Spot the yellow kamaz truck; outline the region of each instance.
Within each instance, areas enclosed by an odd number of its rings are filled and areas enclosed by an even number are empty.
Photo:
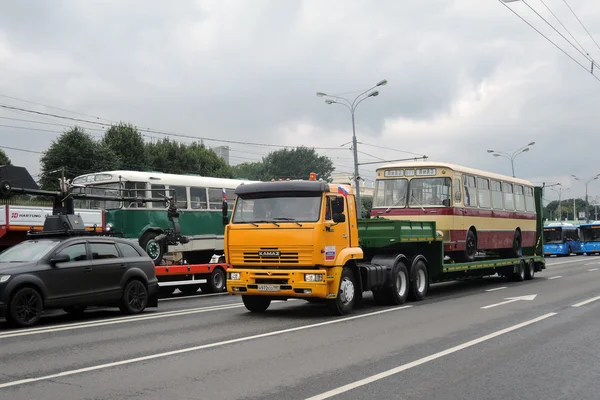
[[[371,291],[377,304],[403,304],[407,299],[422,300],[426,296],[430,283],[497,274],[517,281],[533,278],[535,273],[544,269],[541,196],[543,188],[536,188],[537,238],[535,246],[522,249],[522,256],[517,258],[501,258],[493,255],[467,263],[444,263],[443,237],[433,221],[392,220],[383,218],[357,219],[355,199],[349,186],[333,184],[315,180],[315,174],[309,180],[283,181],[243,184],[235,190],[237,197],[231,219],[224,215],[225,231],[225,256],[230,267],[227,273],[227,289],[230,294],[241,295],[247,309],[253,312],[264,312],[273,300],[299,298],[315,302],[327,302],[332,312],[339,315],[349,313],[362,298],[364,292]]]

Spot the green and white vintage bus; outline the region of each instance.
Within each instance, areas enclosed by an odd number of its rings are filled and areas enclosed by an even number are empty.
[[[189,243],[170,246],[166,249],[155,241],[156,237],[172,226],[163,203],[143,203],[117,201],[75,200],[75,208],[104,209],[106,227],[116,232],[122,232],[126,238],[137,239],[156,264],[160,264],[165,253],[181,253],[188,264],[208,264],[214,256],[222,255],[224,247],[224,227],[222,221],[223,193],[225,189],[229,210],[233,207],[235,190],[240,184],[252,182],[245,180],[227,179],[189,175],[180,175],[155,172],[121,171],[101,172],[79,176],[72,180],[73,193],[88,193],[96,195],[155,198],[175,193],[178,208],[180,212],[179,221],[182,234],[190,239]]]

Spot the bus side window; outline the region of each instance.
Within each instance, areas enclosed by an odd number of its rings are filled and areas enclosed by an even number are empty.
[[[191,208],[197,210],[208,210],[206,188],[196,187],[190,187],[190,192]]]
[[[459,178],[455,178],[454,183],[454,201],[456,204],[460,203],[462,198],[461,193],[461,179]]]
[[[471,176],[463,176],[464,186],[464,202],[465,206],[476,207],[477,205],[476,188],[475,177]]]
[[[510,183],[502,182],[502,187],[504,195],[504,205],[506,210],[513,211],[515,210],[515,206],[513,190],[513,185]]]
[[[164,198],[165,196],[165,185],[153,185],[152,183],[151,188],[151,197],[156,198]],[[164,207],[163,203],[151,203],[151,208],[164,208]]]

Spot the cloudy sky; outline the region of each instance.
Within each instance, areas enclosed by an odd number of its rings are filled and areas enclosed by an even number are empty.
[[[360,162],[411,157],[402,151],[427,155],[431,160],[452,162],[510,175],[510,161],[487,154],[487,148],[510,152],[535,140],[532,150],[516,157],[516,175],[540,183],[560,182],[571,189],[564,195],[584,195],[584,185],[569,178],[572,173],[587,178],[600,172],[594,152],[600,150],[600,136],[597,132],[600,103],[600,82],[533,30],[497,0],[422,0],[418,1],[378,0],[179,0],[171,2],[149,0],[59,1],[24,0],[4,3],[0,15],[0,104],[99,122],[126,121],[141,127],[199,137],[276,145],[308,145],[331,157],[339,171],[352,171],[350,114],[346,108],[326,104],[314,94],[318,91],[352,97],[383,79],[388,79],[379,96],[362,102],[356,112]],[[0,108],[0,146],[43,152],[70,121]],[[527,3],[573,41],[539,0],[510,3],[510,7],[537,27],[587,68],[590,63],[527,7]],[[600,50],[561,0],[543,0],[592,57],[600,60]],[[594,38],[600,43],[600,3],[592,0],[567,0]],[[231,143],[231,163],[258,160],[276,147]],[[6,149],[14,164],[24,165],[35,174],[39,172],[39,154]],[[363,178],[374,178],[375,164],[360,167]],[[600,180],[589,185],[590,195],[600,195]],[[101,135],[100,125],[84,124],[92,135]],[[222,145],[218,140],[206,141],[209,146]]]

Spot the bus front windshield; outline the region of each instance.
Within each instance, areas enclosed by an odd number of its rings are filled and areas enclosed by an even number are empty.
[[[321,197],[319,193],[311,193],[305,194],[293,193],[293,196],[282,195],[281,193],[263,193],[259,195],[254,194],[238,197],[233,213],[232,223],[281,222],[315,222],[319,220],[321,209]]]
[[[93,195],[113,197],[122,196],[121,184],[117,182],[113,183],[109,183],[93,185],[89,185],[84,188],[78,187],[73,188],[73,193],[83,193]],[[76,208],[89,209],[115,209],[121,207],[121,202],[117,200],[98,200],[74,199],[74,205]]]
[[[585,242],[600,242],[600,226],[595,228],[589,227],[583,227],[580,229],[582,237],[582,241]]]
[[[451,178],[414,178],[409,181],[406,179],[392,179],[378,180],[376,183],[374,201],[373,207],[405,207],[408,201],[409,207],[430,207],[449,206],[451,193]]]
[[[547,244],[559,244],[563,243],[562,236],[562,229],[558,228],[553,228],[551,229],[544,229],[544,242]]]

